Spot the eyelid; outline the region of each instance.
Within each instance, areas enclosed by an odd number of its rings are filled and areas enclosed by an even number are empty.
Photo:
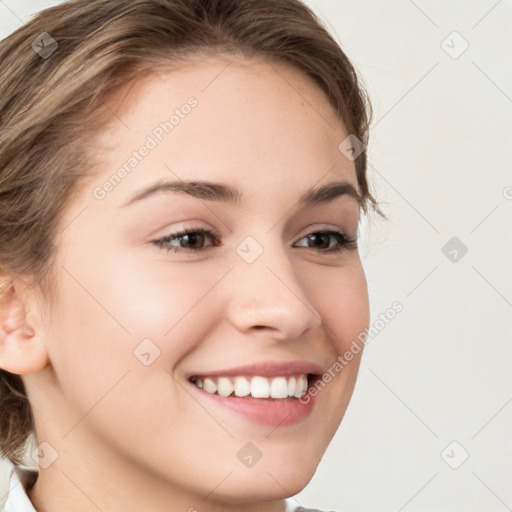
[[[223,234],[217,230],[207,223],[199,221],[183,221],[172,225],[172,227],[165,227],[159,229],[148,237],[148,241],[164,238],[172,236],[175,236],[184,232],[199,231],[210,231],[214,235],[219,238]]]
[[[352,237],[349,233],[349,231],[333,225],[327,224],[313,224],[304,229],[297,235],[299,240],[308,235],[314,233],[318,232],[333,231],[340,232],[348,238],[357,238],[357,229],[356,231],[356,235]]]

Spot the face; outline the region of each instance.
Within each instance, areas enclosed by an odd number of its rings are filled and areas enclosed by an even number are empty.
[[[198,496],[210,495],[223,502],[279,499],[299,492],[310,480],[347,407],[356,379],[361,351],[340,372],[331,369],[369,323],[367,285],[356,245],[349,242],[357,237],[359,202],[349,191],[358,189],[354,165],[337,148],[348,134],[321,91],[295,69],[259,61],[204,59],[139,80],[125,96],[108,129],[98,134],[94,144],[102,164],[91,183],[81,189],[62,219],[63,228],[58,238],[58,295],[45,336],[51,369],[40,383],[45,392],[28,391],[54,423],[37,420],[38,432],[60,452],[60,462],[76,459],[116,475],[163,482]],[[305,375],[310,387],[330,368],[332,377],[313,398],[298,400]],[[323,201],[298,201],[307,193],[340,181],[345,184]],[[184,187],[190,181],[201,182],[204,186]]]

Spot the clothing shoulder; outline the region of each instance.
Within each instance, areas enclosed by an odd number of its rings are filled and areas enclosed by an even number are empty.
[[[292,509],[292,512],[325,512],[318,509],[314,509],[299,507],[295,508],[297,509]],[[330,512],[335,512],[333,511],[327,511]]]
[[[333,511],[324,511],[317,509],[305,508],[301,506],[293,507],[288,501],[287,503],[287,507],[286,512],[335,512]]]

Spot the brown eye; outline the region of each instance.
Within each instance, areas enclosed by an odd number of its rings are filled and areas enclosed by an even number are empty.
[[[357,245],[357,240],[349,238],[349,237],[340,231],[318,231],[306,235],[302,240],[307,240],[307,248],[312,248],[324,253],[338,253],[346,249],[354,249]],[[330,245],[332,240],[334,240],[334,246]]]
[[[181,232],[173,233],[163,238],[154,241],[153,243],[166,251],[171,252],[196,253],[203,252],[213,247],[217,247],[221,245],[218,233],[212,230],[202,229],[190,229]],[[357,248],[357,240],[350,238],[340,231],[316,231],[305,236],[300,240],[306,240],[307,244],[298,246],[313,249],[322,254],[336,254],[346,250]],[[208,238],[213,242],[208,245],[207,242]]]
[[[180,232],[171,234],[161,239],[154,241],[156,245],[167,251],[178,252],[202,252],[210,246],[205,246],[205,242],[209,239],[213,240],[213,244],[209,247],[219,245],[217,235],[213,230],[197,229],[195,230],[187,230]]]

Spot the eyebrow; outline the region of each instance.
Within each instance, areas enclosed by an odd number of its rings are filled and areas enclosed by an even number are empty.
[[[231,185],[208,181],[161,181],[146,188],[137,193],[126,202],[123,206],[124,207],[155,195],[170,192],[186,194],[192,197],[208,201],[219,201],[239,207],[243,205],[243,194],[239,189]],[[337,181],[306,191],[298,200],[296,205],[300,208],[305,208],[328,203],[341,196],[346,195],[357,200],[358,204],[362,207],[364,202],[362,197],[358,191],[351,183],[344,181]]]

